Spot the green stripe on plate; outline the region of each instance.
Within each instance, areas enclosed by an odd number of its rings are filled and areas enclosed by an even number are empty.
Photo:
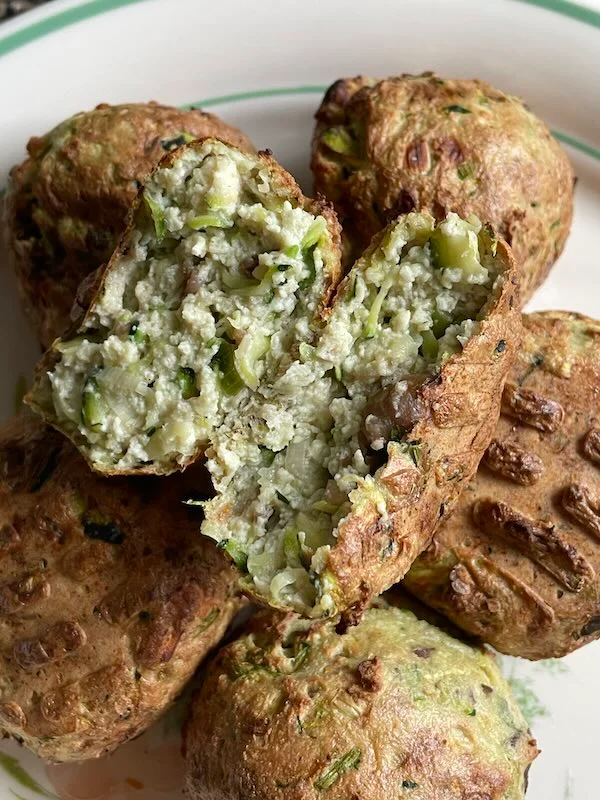
[[[182,108],[189,108],[201,106],[203,108],[223,104],[262,98],[276,97],[289,95],[312,94],[321,94],[327,89],[327,85],[305,85],[307,86],[287,87],[278,87],[230,94],[206,98],[198,103],[188,104]]]
[[[80,5],[54,14],[21,29],[0,39],[0,56],[4,55],[39,38],[73,24],[121,7],[145,1],[143,0],[90,0]],[[535,6],[561,15],[600,29],[600,12],[567,0],[510,0]]]
[[[563,143],[574,148],[587,155],[595,159],[600,161],[600,149],[596,148],[589,144],[559,131],[553,130],[552,132],[555,137],[556,138]]]
[[[1,39],[0,37],[0,57],[49,34],[67,27],[73,24],[116,9],[144,1],[146,0],[88,0],[90,1],[45,18]],[[200,102],[184,106],[199,105],[204,108],[224,104],[263,98],[323,93],[327,87],[318,85],[307,85],[296,87],[278,87],[230,94],[207,98]],[[595,27],[600,28],[600,13],[567,0],[511,0],[545,9]],[[562,142],[595,159],[600,160],[600,149],[561,132],[553,131],[554,135]]]
[[[75,23],[86,20],[109,11],[144,1],[145,0],[91,0],[83,4],[48,17],[21,29],[0,39],[0,56],[4,55],[47,35],[67,27]]]
[[[600,28],[600,13],[590,8],[565,0],[516,0],[519,2],[527,4],[551,11],[589,25]]]

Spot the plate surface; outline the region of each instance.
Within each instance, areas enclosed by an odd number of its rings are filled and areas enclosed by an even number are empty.
[[[156,100],[179,105],[199,103],[244,129],[259,146],[272,148],[276,157],[310,190],[308,155],[313,115],[324,87],[340,76],[364,73],[380,76],[433,69],[447,76],[481,77],[511,93],[522,95],[566,144],[578,175],[575,223],[565,254],[529,307],[570,309],[600,317],[600,265],[597,242],[600,207],[600,0],[588,0],[587,8],[559,0],[374,0],[358,6],[343,0],[275,0],[202,3],[197,0],[54,0],[46,6],[0,26],[0,185],[4,185],[10,165],[22,159],[27,138],[44,132],[65,116],[102,102]],[[596,758],[600,733],[599,642],[562,660],[534,664],[506,658],[505,671],[511,677],[543,751],[531,770],[529,800],[593,800],[600,795]],[[82,800],[180,798],[178,734],[184,704],[180,704],[145,736],[121,749],[114,757],[78,767],[47,768],[17,745],[0,744],[0,797],[27,800],[42,797]],[[0,267],[0,375],[0,413],[3,419],[14,412],[16,384],[28,380],[37,354],[35,343],[19,310],[13,277]]]

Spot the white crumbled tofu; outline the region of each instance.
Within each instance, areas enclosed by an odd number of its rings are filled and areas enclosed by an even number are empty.
[[[367,490],[383,516],[387,513],[385,498],[372,475],[361,432],[369,398],[389,386],[400,387],[410,374],[431,374],[478,331],[477,316],[489,298],[494,275],[477,263],[436,269],[427,239],[432,222],[414,213],[386,233],[384,241],[351,277],[344,294],[323,323],[311,316],[322,300],[324,251],[315,231],[326,230],[325,220],[272,193],[270,171],[253,158],[225,146],[204,143],[200,159],[196,150],[187,151],[173,166],[160,168],[146,183],[150,220],[109,275],[91,321],[90,341],[65,342],[62,358],[49,377],[57,418],[87,440],[90,457],[106,466],[125,470],[151,460],[170,466],[205,449],[217,497],[209,505],[202,532],[222,543],[231,538],[247,561],[250,582],[260,591],[303,611],[316,602],[327,611],[334,587],[328,584],[327,561],[342,522]],[[477,233],[452,215],[440,228],[477,250]],[[83,407],[82,397],[91,384],[95,403],[90,412]],[[441,313],[452,319],[446,330],[432,334]],[[387,444],[383,437],[370,445],[381,452]]]
[[[154,457],[160,459],[160,443],[175,453],[190,451],[194,428],[185,417],[187,404],[192,403],[202,431],[221,424],[230,413],[233,419],[247,399],[247,389],[225,394],[220,387],[223,364],[217,363],[215,340],[254,332],[268,342],[274,337],[276,346],[256,358],[280,359],[289,346],[296,322],[296,307],[304,316],[305,300],[299,297],[299,284],[310,274],[300,247],[303,239],[316,217],[286,200],[266,207],[257,198],[271,195],[271,172],[263,167],[252,177],[255,159],[225,146],[206,144],[201,160],[192,149],[170,166],[158,169],[146,184],[150,227],[136,231],[130,251],[109,274],[89,325],[115,332],[96,345],[82,345],[54,369],[51,379],[56,414],[86,435],[86,423],[81,413],[81,396],[87,376],[98,371],[100,384],[120,396],[117,401],[101,402],[104,418],[88,435],[94,439],[94,454],[99,461],[125,468],[139,464],[141,453],[147,461],[149,428],[164,426],[164,435],[152,435]],[[222,220],[225,226],[191,230],[186,223],[204,218]],[[141,365],[135,383],[125,371],[136,362]],[[156,242],[153,227],[163,224],[168,235]],[[282,427],[272,421],[269,435],[275,443]],[[186,392],[200,391],[181,407],[182,385]],[[265,264],[264,273],[255,278],[252,274],[253,264]],[[246,365],[260,376],[264,371],[264,363]],[[323,280],[321,275],[311,291],[317,297]],[[108,382],[105,373],[109,366],[114,372]],[[244,292],[253,283],[258,292]]]

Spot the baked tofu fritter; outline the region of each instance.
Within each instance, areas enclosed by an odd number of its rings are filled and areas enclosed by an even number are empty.
[[[505,94],[480,80],[445,80],[429,72],[419,76],[405,75],[379,81],[361,76],[336,81],[328,90],[316,115],[312,163],[316,191],[333,201],[340,218],[352,257],[361,252],[373,235],[398,214],[414,210],[428,210],[441,220],[452,210],[462,216],[473,214],[493,227],[510,244],[521,270],[521,297],[523,304],[543,281],[563,249],[572,222],[574,174],[566,154],[545,125],[517,98]]]
[[[177,696],[209,650],[218,644],[241,601],[235,590],[235,573],[218,551],[199,534],[199,512],[182,504],[190,488],[208,479],[197,471],[169,479],[102,479],[92,473],[73,446],[30,414],[22,414],[0,429],[0,728],[49,761],[79,760],[104,755],[140,733],[153,723]]]
[[[504,392],[501,417],[477,475],[465,491],[453,515],[439,527],[431,547],[415,562],[404,583],[421,600],[447,615],[456,625],[488,642],[501,652],[531,659],[560,657],[600,636],[600,346],[600,323],[575,313],[549,311],[523,315],[524,339]]]
[[[262,603],[314,616],[329,616],[366,601],[400,580],[478,465],[499,413],[500,395],[519,332],[514,261],[508,247],[477,222],[452,215],[438,225],[430,215],[413,213],[399,218],[381,233],[336,291],[340,271],[339,228],[330,208],[302,196],[292,178],[267,155],[250,156],[214,140],[203,140],[174,152],[148,179],[131,228],[107,267],[97,294],[77,332],[53,345],[38,366],[36,383],[27,400],[77,445],[94,469],[110,474],[175,471],[205,455],[217,496],[206,505],[202,531],[226,551],[238,567],[244,591]]]
[[[70,312],[80,283],[109,259],[126,224],[129,210],[144,180],[166,153],[190,140],[213,136],[252,152],[253,146],[243,133],[215,116],[197,109],[183,110],[150,102],[113,106],[105,103],[67,119],[43,136],[29,139],[27,160],[12,169],[6,203],[4,224],[7,249],[11,252],[26,313],[32,321],[44,349],[70,327]]]
[[[184,753],[187,765],[186,790],[189,800],[351,800],[405,800],[518,800],[524,797],[528,768],[538,752],[523,717],[491,653],[466,645],[402,609],[386,607],[381,602],[366,611],[359,625],[339,633],[333,622],[315,624],[291,615],[257,618],[245,635],[223,649],[207,669],[203,686],[193,701],[191,715],[184,731]]]

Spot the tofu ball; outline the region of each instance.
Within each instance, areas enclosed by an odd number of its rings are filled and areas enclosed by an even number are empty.
[[[101,756],[144,731],[169,707],[208,652],[217,645],[242,602],[236,592],[234,572],[217,549],[199,535],[200,511],[182,504],[191,489],[207,483],[207,476],[197,469],[173,479],[102,479],[92,473],[72,445],[28,412],[1,427],[0,437],[0,731],[14,737],[47,761],[71,761]]]
[[[36,383],[27,400],[80,448],[93,469],[107,474],[168,473],[205,457],[217,496],[206,505],[202,529],[236,562],[244,591],[259,602],[317,617],[334,615],[381,593],[401,579],[475,470],[499,415],[501,389],[519,333],[514,263],[509,248],[473,219],[466,221],[453,214],[437,225],[430,215],[413,213],[399,218],[380,234],[336,291],[340,270],[338,225],[330,208],[301,195],[291,177],[267,155],[250,156],[214,140],[203,140],[173,153],[148,180],[130,229],[104,272],[100,288],[77,331],[55,343],[38,366]]]
[[[28,158],[11,171],[3,221],[5,244],[13,262],[25,310],[33,324],[44,349],[70,327],[70,312],[80,283],[109,259],[126,224],[130,207],[146,177],[167,152],[193,139],[215,136],[251,152],[252,144],[242,132],[213,115],[197,109],[183,110],[151,102],[113,106],[103,103],[91,111],[77,114],[61,123],[45,135],[31,138],[27,146]]]
[[[331,622],[316,624],[291,615],[257,618],[243,636],[223,649],[207,669],[201,689],[195,697],[184,733],[187,797],[191,800],[346,800],[450,800],[484,798],[488,800],[518,800],[525,796],[528,768],[538,752],[518,706],[491,653],[466,645],[407,611],[381,602],[366,611],[359,624],[342,632]]]
[[[430,72],[418,76],[406,75],[379,80],[363,77],[338,80],[329,88],[316,115],[317,122],[313,140],[312,167],[316,191],[333,201],[343,226],[350,260],[366,246],[373,235],[398,214],[414,210],[428,210],[441,220],[452,210],[462,216],[473,214],[492,226],[511,246],[521,269],[521,300],[523,304],[546,277],[563,248],[570,229],[573,210],[574,173],[565,153],[546,126],[520,99],[506,94],[480,80],[445,80]]]
[[[439,610],[464,630],[481,638],[503,653],[537,660],[563,656],[600,636],[600,422],[598,412],[600,389],[600,323],[575,313],[550,311],[523,315],[524,337],[504,391],[502,413],[477,475],[465,491],[453,515],[440,526],[431,545],[413,566],[404,585],[424,602]]]

